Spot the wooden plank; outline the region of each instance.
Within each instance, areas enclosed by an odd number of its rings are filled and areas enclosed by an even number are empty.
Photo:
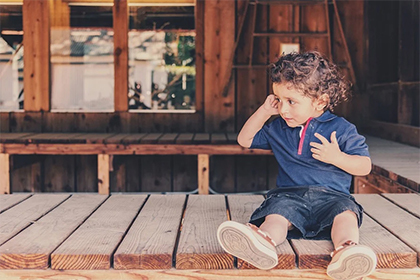
[[[0,213],[1,213],[19,203],[31,196],[31,194],[0,194]]]
[[[239,155],[235,157],[237,173],[236,183],[238,192],[254,192],[267,190],[269,188],[267,185],[268,181],[267,179],[268,173],[267,158],[264,156],[255,156],[251,157],[243,155]]]
[[[224,77],[231,75],[232,68],[227,66],[230,64],[230,55],[234,46],[235,30],[235,1],[206,1],[204,7],[204,27],[205,31],[204,52],[204,115],[204,131],[211,132],[233,132],[235,128],[235,105],[234,82],[229,82],[227,93],[223,93],[223,87]],[[230,81],[234,81],[236,75],[232,75]]]
[[[121,112],[128,111],[128,46],[128,9],[128,0],[114,0],[113,7],[113,25],[114,33],[114,104],[114,108],[115,112]]]
[[[139,174],[140,178],[141,192],[172,192],[172,161],[171,156],[165,155],[166,156],[154,155],[140,156],[140,170]]]
[[[42,163],[43,165],[43,181],[40,185],[42,184],[42,191],[47,192],[75,192],[75,155],[54,155],[52,156],[46,156]],[[41,176],[40,163],[38,166],[39,170],[31,170],[32,176]]]
[[[114,269],[170,269],[172,266],[172,256],[183,212],[183,207],[186,199],[185,195],[152,195],[149,198],[116,252],[114,256]]]
[[[389,178],[384,177],[374,171],[366,176],[354,176],[354,193],[368,193],[367,191],[370,189],[375,193],[414,193],[415,191],[394,181]],[[370,188],[373,187],[374,190]]]
[[[194,134],[192,133],[181,133],[176,139],[176,143],[179,144],[191,144],[193,141]]]
[[[227,219],[225,199],[224,196],[218,195],[207,196],[193,195],[189,195],[181,232],[176,255],[176,269],[220,269],[233,268],[233,257],[225,252],[218,243],[216,234],[218,226]]]
[[[164,133],[163,136],[159,138],[158,143],[163,144],[174,144],[176,142],[176,138],[177,138],[179,134],[177,133]]]
[[[242,223],[247,223],[253,212],[263,201],[265,197],[258,195],[229,195],[228,198],[229,211],[231,216],[231,221],[236,221]],[[291,269],[295,268],[295,255],[291,246],[288,241],[286,241],[276,247],[278,258],[279,263],[274,269]],[[248,268],[257,269],[249,263],[247,263],[240,259],[238,259],[238,268]]]
[[[163,134],[161,133],[150,133],[141,139],[141,143],[144,144],[150,144],[157,143],[159,139]]]
[[[109,178],[110,178],[109,174],[110,166],[110,155],[104,154],[98,154],[98,193],[101,194],[109,194],[110,186],[110,182]]]
[[[124,139],[132,134],[128,133],[118,133],[104,140],[105,143],[121,144],[123,140]]]
[[[228,133],[226,134],[227,136],[228,143],[232,143],[237,144],[237,137],[238,133]]]
[[[210,134],[208,133],[197,133],[194,135],[193,142],[195,144],[205,144],[210,143]]]
[[[6,153],[0,153],[0,194],[10,194],[11,190],[10,186],[10,155]]]
[[[410,246],[417,254],[418,261],[420,258],[420,239],[417,237],[420,236],[420,219],[414,216],[395,205],[393,203],[378,195],[373,194],[371,195],[354,195],[356,199],[364,208],[367,214],[373,218],[385,228],[395,235],[401,240]],[[390,247],[391,243],[386,246]]]
[[[220,193],[232,193],[236,192],[236,183],[235,179],[236,175],[236,157],[232,155],[232,156],[223,155],[221,156],[217,155],[215,156],[211,156],[210,161],[210,166],[211,174],[209,175],[211,180],[210,185],[213,190]]]
[[[296,253],[297,257],[297,264],[299,269],[307,269],[326,268],[329,263],[331,259],[330,254],[333,250],[333,245],[331,241],[323,240],[315,240],[295,239],[290,240],[290,241]]]
[[[56,208],[19,234],[0,247],[0,269],[47,269],[49,266],[49,257],[53,250],[63,242],[107,197],[103,196],[88,194],[75,194]],[[50,194],[42,195],[48,197]]]
[[[2,133],[4,132],[0,133],[0,143],[10,143],[20,141],[19,139],[20,139],[26,136],[30,135],[34,135],[34,133],[29,133],[25,132],[21,133]]]
[[[382,195],[410,213],[420,218],[420,195],[416,194],[404,194],[386,193],[382,194]]]
[[[127,229],[134,218],[137,214],[146,197],[145,195],[113,195],[99,208],[62,244],[51,254],[51,269],[110,269],[112,254],[118,245]]]
[[[133,133],[128,136],[122,139],[122,143],[127,144],[136,143],[140,143],[141,139],[145,137],[148,134],[146,133]]]
[[[389,140],[398,142],[420,148],[420,128],[415,126],[406,125],[400,124],[396,124],[388,122],[376,121],[371,120],[363,122],[362,130],[370,135],[381,138]]]
[[[191,155],[172,155],[173,163],[173,192],[190,192],[196,190],[198,185],[198,171],[197,173],[198,167],[197,156]]]
[[[214,144],[226,144],[227,142],[227,137],[225,133],[212,133],[211,136],[211,143]]]
[[[266,271],[260,270],[243,270],[231,269],[209,270],[173,270],[112,270],[100,271],[84,270],[70,271],[48,270],[0,270],[0,278],[10,280],[33,279],[74,279],[76,276],[83,279],[96,280],[120,279],[129,280],[147,279],[150,280],[185,280],[189,279],[212,280],[218,280],[222,279],[237,280],[249,279],[256,280],[300,280],[329,279],[325,272],[325,269],[317,270],[300,270],[296,269],[290,270],[270,270]],[[381,279],[382,280],[416,280],[420,278],[420,268],[412,269],[378,269],[371,276],[364,278],[367,280]]]
[[[75,168],[74,172],[76,176],[75,181],[75,187],[77,192],[98,192],[97,161],[97,155],[81,155],[79,156],[75,156]]]
[[[50,20],[49,1],[37,0],[24,0],[22,8],[24,33],[23,38],[26,53],[32,54],[24,56],[24,62],[25,68],[23,81],[25,90],[24,99],[24,111],[50,111],[50,63],[49,59],[50,53]]]
[[[85,134],[81,134],[74,137],[73,140],[84,140],[84,142],[88,144],[103,143],[109,138],[115,135],[115,133],[87,133]]]
[[[209,155],[207,154],[199,154],[198,157],[198,193],[201,194],[209,194],[209,172],[210,174],[209,165]]]
[[[195,30],[196,32],[195,43],[196,63],[195,61],[196,73],[196,78],[195,104],[197,113],[192,117],[187,118],[190,120],[194,118],[198,120],[197,122],[199,125],[197,131],[202,131],[204,122],[203,123],[204,113],[203,107],[204,105],[204,54],[205,32],[205,22],[204,13],[205,1],[195,1]],[[195,125],[191,125],[189,122],[185,122],[190,128],[186,131],[190,132],[195,130],[189,130]],[[180,132],[182,130],[176,130]]]
[[[0,228],[0,246],[9,239],[18,233],[23,229],[29,226],[52,209],[57,206],[61,202],[69,197],[69,195],[63,194],[53,194],[46,196],[35,194],[35,195],[12,208],[0,214],[0,218],[2,226]]]

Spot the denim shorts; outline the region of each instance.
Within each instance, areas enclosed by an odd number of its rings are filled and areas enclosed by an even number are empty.
[[[358,226],[360,227],[362,222],[363,208],[355,200],[352,196],[329,188],[316,186],[299,186],[295,187],[284,187],[273,189],[267,193],[267,197],[260,206],[255,210],[250,219],[250,223],[259,226],[264,222],[266,216],[272,214],[278,214],[286,218],[295,228],[289,230],[287,238],[290,239],[300,239],[298,238],[312,239],[331,240],[331,227],[335,216],[347,210],[353,211],[356,215],[358,219]]]

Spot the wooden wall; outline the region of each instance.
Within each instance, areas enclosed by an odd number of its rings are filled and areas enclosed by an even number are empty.
[[[301,50],[316,50],[331,56],[349,76],[348,64],[353,64],[357,84],[352,101],[338,108],[337,113],[358,124],[364,124],[369,119],[399,124],[419,125],[418,64],[418,14],[418,2],[414,0],[406,1],[338,1],[337,5],[341,26],[334,16],[335,12],[332,6],[328,7],[328,18],[324,5],[306,6],[271,4],[267,5],[248,5],[246,0],[228,1],[196,0],[197,60],[197,112],[193,114],[179,114],[157,113],[152,114],[130,113],[126,111],[121,92],[116,91],[116,113],[53,113],[40,107],[22,112],[0,113],[0,131],[19,132],[25,131],[36,132],[237,132],[271,91],[266,65],[278,57],[281,43],[300,43]],[[195,156],[114,156],[111,177],[111,191],[190,191],[197,187],[197,165]],[[15,157],[13,161],[15,168],[12,175],[12,191],[36,190],[45,191],[96,191],[96,158],[91,156],[48,156],[30,160],[26,157]],[[240,192],[262,190],[274,188],[277,169],[273,156],[213,156],[211,160],[211,187],[218,192]],[[331,27],[331,45],[326,37],[274,37],[252,36],[253,32],[259,33],[274,32],[327,32]],[[344,32],[350,56],[349,62],[339,28]],[[232,52],[237,44],[236,53]],[[118,10],[121,15],[125,10]]]

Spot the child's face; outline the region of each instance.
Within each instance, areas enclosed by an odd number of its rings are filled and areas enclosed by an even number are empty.
[[[314,99],[310,97],[304,95],[299,91],[298,91],[293,87],[287,85],[289,84],[279,83],[274,83],[273,86],[274,95],[277,97],[278,101],[277,108],[280,115],[286,122],[289,127],[296,127],[300,125],[305,125],[308,119],[312,117],[313,118],[319,117],[323,113],[323,109],[325,105],[323,101],[319,99]]]

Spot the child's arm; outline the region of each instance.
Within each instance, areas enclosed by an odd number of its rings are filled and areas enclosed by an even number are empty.
[[[316,159],[326,163],[332,164],[341,169],[352,175],[363,176],[369,174],[371,170],[371,160],[368,156],[350,155],[345,153],[340,150],[336,137],[336,132],[334,131],[331,135],[331,142],[321,135],[317,133],[314,134],[320,140],[322,144],[311,142],[310,145],[314,148],[311,148],[312,156]]]
[[[247,148],[251,146],[253,139],[255,135],[262,127],[267,120],[273,115],[278,114],[277,107],[278,101],[272,93],[266,99],[264,103],[257,110],[246,122],[238,135],[237,140],[240,145]]]

